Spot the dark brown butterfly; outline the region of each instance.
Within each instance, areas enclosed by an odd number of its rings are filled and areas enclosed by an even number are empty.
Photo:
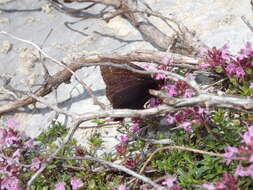
[[[144,104],[149,100],[151,96],[148,91],[150,89],[154,89],[158,86],[158,82],[151,78],[151,76],[132,72],[128,70],[114,67],[104,66],[100,67],[103,79],[106,85],[106,95],[111,103],[113,108],[118,109],[122,109],[126,108],[131,109],[142,109]],[[137,65],[131,64],[130,66],[136,69],[145,70]]]

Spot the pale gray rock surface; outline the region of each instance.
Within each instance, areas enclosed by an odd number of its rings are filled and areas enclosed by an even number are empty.
[[[70,63],[73,59],[84,52],[110,53],[117,52],[129,52],[135,50],[149,50],[154,48],[149,43],[142,41],[141,35],[125,20],[120,17],[116,17],[106,24],[103,20],[89,19],[81,21],[75,24],[70,24],[78,19],[67,16],[52,9],[45,1],[31,0],[0,0],[0,7],[2,10],[0,14],[0,30],[6,31],[19,37],[33,42],[43,47],[43,50],[51,56],[59,60],[63,60]],[[146,0],[152,9],[160,12],[166,16],[173,16],[182,22],[192,30],[209,46],[215,46],[219,47],[228,43],[234,52],[238,51],[248,41],[252,41],[253,34],[245,24],[241,21],[241,16],[245,16],[253,25],[253,16],[249,0],[209,0],[205,1],[201,0]],[[0,35],[0,44],[11,44],[11,48],[4,52],[0,52],[0,75],[13,75],[12,86],[20,90],[28,90],[27,85],[33,86],[32,89],[36,89],[43,80],[43,72],[39,57],[39,53],[31,46],[2,35]],[[92,105],[92,101],[88,94],[77,82],[72,79],[72,84],[62,84],[57,90],[59,107],[75,112],[82,113],[99,110],[99,107]],[[27,109],[20,109],[20,111],[12,114],[20,124],[19,129],[34,137],[47,127],[52,118],[54,113],[41,104],[37,104],[37,110]],[[93,89],[99,100],[109,103],[105,96],[105,86],[103,82],[98,68],[86,68],[77,72],[78,76],[82,79]],[[119,135],[115,127],[113,128],[98,129],[100,134],[104,137],[105,143],[105,147],[109,150],[118,142],[114,137]],[[79,142],[85,144],[89,135],[95,130],[87,130],[79,129],[75,136]],[[156,18],[152,18],[152,21],[162,30],[166,33],[171,33],[169,29],[163,22]],[[45,62],[51,74],[53,74],[61,69],[58,65],[47,60]],[[92,13],[97,13],[103,6],[96,6],[88,10]],[[54,102],[54,94],[46,96],[49,102]],[[5,104],[4,97],[0,96],[0,105]],[[63,117],[59,117],[66,124],[70,123]],[[72,32],[66,25],[76,30]],[[46,40],[46,38],[52,28],[52,32]],[[10,117],[10,113],[4,117]]]

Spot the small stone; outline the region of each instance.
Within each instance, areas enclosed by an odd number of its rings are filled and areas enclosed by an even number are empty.
[[[10,20],[9,19],[5,17],[1,17],[0,20],[0,24],[5,24],[10,22]]]
[[[0,52],[4,54],[7,54],[12,48],[12,44],[8,41],[3,41],[1,47],[0,48]]]
[[[42,12],[43,12],[48,15],[52,12],[53,9],[51,5],[49,4],[44,4],[46,5],[42,6]]]

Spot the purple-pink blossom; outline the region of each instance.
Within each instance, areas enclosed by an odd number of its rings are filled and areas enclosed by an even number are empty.
[[[137,123],[133,124],[130,128],[130,129],[133,133],[134,131],[134,133],[139,131],[140,129],[139,125],[140,124]]]
[[[247,56],[249,56],[253,53],[252,46],[250,42],[247,42],[245,48],[245,52]]]
[[[80,188],[84,185],[81,179],[77,178],[72,178],[70,184],[71,182],[72,188],[74,190],[76,190]]]
[[[20,124],[18,122],[11,118],[7,118],[6,123],[7,127],[12,128],[14,128],[18,126]]]
[[[34,146],[33,142],[34,144],[34,140],[32,139],[30,139],[23,144],[28,148],[33,148]]]
[[[237,65],[232,63],[230,64],[228,64],[225,69],[228,74],[231,75],[236,72],[237,68]]]
[[[196,94],[194,90],[190,89],[186,89],[184,95],[184,97],[189,98],[190,98]]]
[[[5,139],[6,139],[8,134],[6,130],[7,129],[0,128],[0,145],[5,145]]]
[[[225,163],[229,164],[232,160],[236,158],[236,154],[238,153],[238,148],[233,147],[229,146],[225,148],[225,153],[223,155],[227,160],[227,162]]]
[[[40,168],[41,160],[37,157],[36,157],[32,159],[32,163],[31,170],[36,171]]]
[[[239,65],[236,69],[236,73],[235,73],[238,78],[243,78],[245,76],[245,72],[243,68],[240,66]]]
[[[253,52],[252,47],[250,42],[247,42],[245,48],[246,49],[241,49],[238,56],[236,57],[240,60],[244,60],[242,59],[250,57],[253,55]]]
[[[65,187],[66,183],[64,182],[60,182],[56,184],[55,185],[55,190],[65,190]]]
[[[118,188],[118,190],[128,190],[128,189],[125,185],[121,184]]]
[[[245,132],[243,136],[243,139],[246,144],[250,146],[252,146],[253,144],[253,125],[249,127],[248,131]]]
[[[20,184],[20,180],[19,182],[18,178],[12,176],[10,177],[4,177],[3,180],[2,180],[0,185],[1,189],[12,190],[21,190]]]
[[[162,88],[164,89],[168,90],[167,91],[168,96],[172,96],[170,97],[175,96],[177,95],[177,90],[175,85],[166,85]]]
[[[201,186],[207,190],[215,190],[216,189],[214,185],[212,184],[204,184]]]
[[[126,152],[127,148],[125,144],[120,143],[120,145],[119,143],[116,147],[116,150],[118,154],[122,155],[126,154]]]
[[[167,57],[169,56],[164,56],[161,61],[163,62],[161,63],[168,64],[171,62],[171,58]]]
[[[169,125],[175,123],[176,119],[175,121],[175,117],[174,117],[170,114],[169,113],[166,117],[166,120]]]
[[[154,75],[154,79],[157,80],[162,80],[166,78],[166,75],[162,73],[157,73]]]
[[[228,49],[229,49],[229,45],[227,44],[226,44],[221,48],[219,49],[221,53],[221,58],[225,60],[230,60],[230,56],[229,55],[230,53]]]
[[[18,149],[12,154],[12,158],[17,161],[19,161],[19,159],[22,155],[21,156],[21,151],[22,150]]]
[[[184,122],[177,127],[182,128],[187,132],[192,132],[192,123],[190,122]]]
[[[253,86],[253,82],[251,82],[249,88],[251,88],[252,90]]]
[[[122,135],[120,138],[120,142],[122,143],[126,143],[129,139],[127,135]]]
[[[248,167],[243,167],[242,165],[238,165],[234,175],[237,177],[240,176],[244,177],[242,176],[248,176],[252,178],[253,180],[253,166],[252,164]]]
[[[150,108],[157,107],[161,102],[161,100],[157,98],[150,98],[148,102],[148,106],[146,107]]]
[[[165,179],[166,180],[162,182],[162,184],[167,186],[169,188],[173,187],[174,183],[176,180],[176,178],[174,177],[169,177]]]

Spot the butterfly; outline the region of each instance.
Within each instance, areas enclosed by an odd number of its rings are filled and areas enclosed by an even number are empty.
[[[125,69],[109,66],[100,66],[101,74],[104,81],[106,85],[106,95],[112,105],[113,109],[143,109],[144,104],[152,97],[149,93],[149,89],[155,89],[158,85],[158,81],[154,80],[151,76],[143,74],[133,72]],[[132,68],[140,70],[145,70],[138,66],[133,64],[129,64]]]

